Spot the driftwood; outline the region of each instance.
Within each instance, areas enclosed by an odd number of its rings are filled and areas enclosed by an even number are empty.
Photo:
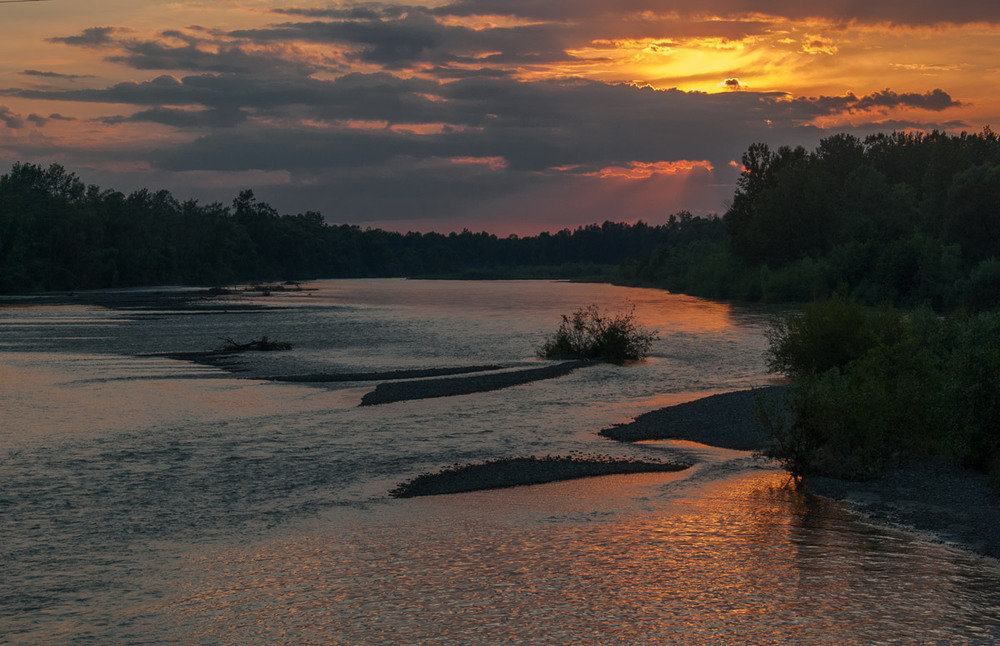
[[[251,351],[282,351],[291,349],[291,344],[284,342],[271,341],[267,336],[263,336],[259,339],[254,339],[246,343],[240,343],[235,341],[231,338],[224,338],[226,345],[220,348],[220,352],[227,353],[231,353]]]

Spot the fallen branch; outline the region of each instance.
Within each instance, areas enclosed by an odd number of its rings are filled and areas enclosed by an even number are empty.
[[[255,339],[245,343],[240,343],[230,338],[221,339],[227,344],[218,351],[225,353],[231,353],[251,351],[281,351],[290,350],[292,347],[290,343],[273,341],[269,340],[267,336],[263,336],[259,339]]]

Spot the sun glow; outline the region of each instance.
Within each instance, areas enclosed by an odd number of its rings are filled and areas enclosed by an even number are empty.
[[[692,161],[688,160],[678,161],[640,162],[635,161],[621,166],[609,166],[587,175],[595,176],[605,179],[613,178],[636,179],[645,179],[657,175],[675,175],[689,173],[697,169],[701,169],[710,172],[714,170],[713,165],[707,160]]]

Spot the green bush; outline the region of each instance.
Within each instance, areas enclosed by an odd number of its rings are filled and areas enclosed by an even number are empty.
[[[627,310],[609,314],[603,313],[596,304],[576,310],[571,316],[564,315],[556,333],[546,339],[537,354],[544,358],[572,358],[600,360],[619,364],[644,358],[657,334],[640,326],[637,322],[634,305]]]
[[[942,455],[962,465],[989,472],[1000,481],[1000,312],[940,318],[927,308],[905,316],[892,309],[872,310],[842,299],[810,305],[805,312],[779,321],[770,335],[771,366],[793,375],[796,383],[788,390],[788,419],[777,421],[770,411],[757,412],[773,439],[765,453],[779,460],[797,479],[818,473],[860,480],[876,476],[891,461],[914,455]]]
[[[762,269],[761,277],[762,300],[770,303],[793,302],[806,302],[830,293],[832,285],[831,275],[833,270],[827,261],[814,259],[806,257],[776,270]]]
[[[899,312],[889,308],[871,309],[843,296],[835,296],[831,299],[809,303],[801,314],[795,314],[775,320],[768,334],[769,345],[768,364],[772,371],[786,374],[794,378],[819,374],[835,367],[843,367],[886,340],[899,334],[903,320]]]
[[[978,310],[988,309],[1000,305],[1000,261],[995,258],[991,258],[980,263],[972,269],[965,286],[965,303],[971,308]]]

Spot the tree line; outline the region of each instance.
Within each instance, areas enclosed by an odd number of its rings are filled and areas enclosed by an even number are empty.
[[[0,294],[167,284],[216,285],[247,281],[352,277],[447,276],[487,277],[498,275],[573,277],[605,271],[655,245],[669,227],[611,222],[527,237],[500,237],[486,233],[399,233],[348,225],[327,225],[319,212],[283,215],[246,189],[228,205],[180,201],[166,191],[140,190],[127,194],[86,184],[62,167],[18,163],[0,178]]]
[[[621,278],[627,283],[657,286],[703,296],[749,301],[804,302],[839,292],[868,303],[889,303],[906,308],[926,304],[940,311],[962,306],[977,310],[991,307],[1000,300],[1000,143],[988,127],[981,133],[950,135],[941,132],[876,134],[863,139],[842,133],[823,140],[815,150],[753,144],[742,157],[743,170],[722,227],[684,241],[666,239],[624,265]]]
[[[723,217],[698,218],[682,211],[660,226],[612,222],[526,237],[500,237],[486,233],[399,233],[348,225],[327,225],[318,212],[284,215],[244,190],[229,205],[179,201],[168,192],[141,190],[128,194],[87,184],[61,167],[17,163],[0,178],[0,293],[169,284],[213,285],[247,281],[349,277],[440,276],[471,278],[591,277],[598,274],[625,284],[652,286],[706,297],[765,302],[805,302],[840,292],[865,303],[889,303],[906,308],[926,304],[939,311],[960,307],[986,310],[1000,299],[1000,140],[987,128],[980,133],[891,133],[859,138],[844,133],[824,139],[815,150],[754,144],[742,156],[743,169],[730,207]]]

